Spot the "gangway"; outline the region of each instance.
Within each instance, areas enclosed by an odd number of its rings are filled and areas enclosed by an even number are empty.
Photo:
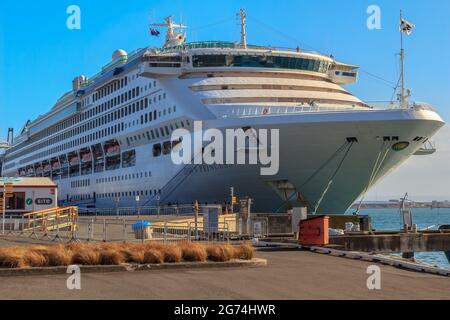
[[[47,234],[48,232],[61,231],[65,231],[74,232],[77,230],[78,214],[78,207],[59,207],[57,208],[47,209],[26,214],[23,216],[25,223],[23,227],[22,232],[31,232],[35,233],[37,232]]]

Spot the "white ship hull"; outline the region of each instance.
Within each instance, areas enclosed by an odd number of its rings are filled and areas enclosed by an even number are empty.
[[[323,195],[323,199],[317,209],[317,213],[342,214],[369,186],[369,181],[378,159],[384,158],[377,173],[372,180],[371,186],[405,161],[421,147],[422,143],[413,141],[416,136],[431,137],[443,124],[442,120],[435,112],[426,110],[386,110],[383,111],[339,112],[326,114],[315,113],[285,116],[236,119],[231,126],[228,120],[224,129],[241,127],[250,125],[254,128],[280,129],[280,170],[276,176],[261,176],[259,165],[204,165],[190,166],[193,172],[173,181],[175,185],[167,189],[167,194],[162,193],[160,203],[190,203],[195,200],[210,203],[222,203],[229,200],[230,187],[233,186],[238,196],[248,196],[254,199],[254,210],[261,212],[271,212],[279,210],[286,210],[286,201],[284,192],[276,192],[270,182],[286,180],[294,186],[296,191],[300,192],[310,209],[314,210]],[[165,186],[184,166],[169,165],[170,155],[161,170],[154,170],[154,163],[149,162],[144,152],[140,152],[137,161],[136,171],[153,170],[152,181],[160,181]],[[96,190],[97,194],[147,188],[144,183],[140,186],[122,181],[118,185],[112,184]],[[343,162],[326,194],[324,192],[344,155],[347,147],[333,158],[333,154],[351,137],[357,138],[358,142],[353,144]],[[385,137],[398,137],[400,141],[411,141],[411,145],[403,151],[394,151],[391,147],[395,142],[384,142]],[[115,207],[114,199],[106,200],[98,199],[96,205],[100,207]],[[135,198],[130,197],[120,199],[121,206],[136,206]],[[155,196],[141,197],[140,204],[156,205]],[[204,122],[205,127],[220,128],[226,122],[216,121]],[[296,195],[288,194],[291,205],[298,205]]]

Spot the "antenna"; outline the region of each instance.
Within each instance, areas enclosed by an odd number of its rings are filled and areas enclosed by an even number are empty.
[[[400,54],[401,64],[401,89],[400,102],[400,106],[403,107],[406,99],[405,98],[405,90],[404,71],[404,62],[405,54],[404,56],[403,37],[403,33],[402,31],[400,32],[401,38],[401,50]],[[402,21],[403,17],[402,10],[400,10],[400,21]]]
[[[247,48],[247,43],[246,24],[246,19],[247,15],[245,9],[241,8],[239,13],[241,21],[241,47],[245,49]]]
[[[184,43],[186,38],[186,34],[182,35],[182,30],[187,28],[187,26],[182,24],[177,24],[173,22],[172,17],[173,16],[169,16],[165,18],[164,19],[166,23],[154,23],[150,25],[153,26],[166,27],[167,29],[166,34],[166,38],[164,46],[164,48],[168,48],[178,46]],[[174,29],[176,28],[180,30],[180,32],[175,32]]]
[[[404,22],[409,24],[409,34],[406,30],[407,35],[410,35],[411,31],[414,27],[413,25],[403,20],[403,14],[401,9],[400,11],[400,33],[401,39],[400,37],[401,47],[400,55],[401,63],[401,92],[399,96],[400,96],[400,107],[404,108],[407,103],[408,103],[408,99],[411,95],[411,90],[406,88],[405,87],[405,53],[403,41],[404,35],[402,34],[406,31],[402,28]]]

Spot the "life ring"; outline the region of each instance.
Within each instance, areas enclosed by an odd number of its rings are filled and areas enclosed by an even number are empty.
[[[266,107],[263,111],[263,115],[267,115],[269,113],[269,109],[267,108]]]

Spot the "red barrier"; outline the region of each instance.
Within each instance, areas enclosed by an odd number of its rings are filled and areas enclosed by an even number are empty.
[[[302,220],[299,225],[299,245],[312,245],[323,246],[329,244],[329,216],[318,216],[306,220]]]

